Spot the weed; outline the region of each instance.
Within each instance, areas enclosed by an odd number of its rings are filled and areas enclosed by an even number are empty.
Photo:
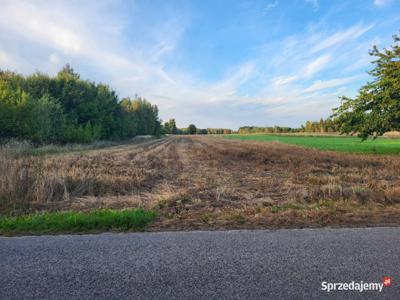
[[[211,215],[209,213],[205,213],[200,216],[201,221],[207,224],[209,224],[211,220]]]
[[[281,207],[277,205],[273,205],[270,209],[272,213],[277,213],[283,209]]]
[[[230,220],[231,220],[239,224],[245,224],[246,222],[246,217],[240,212],[235,212],[230,215]]]
[[[166,199],[163,199],[159,200],[157,204],[157,208],[162,209],[168,206],[168,201]]]

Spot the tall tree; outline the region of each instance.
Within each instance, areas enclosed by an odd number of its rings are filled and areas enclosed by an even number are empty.
[[[191,135],[196,134],[197,130],[196,126],[194,124],[190,124],[188,127],[187,131],[189,132],[187,133]]]
[[[165,122],[164,127],[167,132],[168,133],[173,134],[177,134],[178,131],[177,128],[175,119],[171,119],[167,122]]]
[[[379,50],[375,45],[369,54],[377,59],[373,61],[374,67],[369,73],[374,78],[360,89],[358,94],[354,99],[347,97],[341,97],[342,102],[340,106],[334,109],[333,117],[341,132],[347,134],[352,134],[357,133],[363,140],[371,136],[376,137],[383,134],[388,131],[396,130],[400,130],[400,47],[399,45],[400,39],[396,34],[393,38],[394,42],[391,47],[387,49]]]

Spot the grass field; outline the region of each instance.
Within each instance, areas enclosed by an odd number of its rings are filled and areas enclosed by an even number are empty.
[[[104,209],[102,210],[93,210],[89,212],[64,212],[44,213],[14,217],[6,217],[0,218],[0,234],[10,235],[22,233],[30,233],[34,234],[43,233],[60,233],[102,231],[115,230],[130,230],[137,231],[141,230],[156,217],[156,212],[139,209],[117,211]]]
[[[224,137],[231,139],[262,141],[267,141],[265,142],[273,141],[324,150],[329,150],[352,153],[381,154],[400,154],[400,139],[384,138],[379,138],[375,140],[371,139],[364,141],[357,137],[337,136],[301,136],[279,135],[227,135]]]

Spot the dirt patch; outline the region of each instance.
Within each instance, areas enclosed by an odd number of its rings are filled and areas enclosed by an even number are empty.
[[[3,178],[0,187],[3,213],[10,208],[10,204],[21,203],[13,206],[13,212],[43,210],[87,210],[106,207],[120,209],[140,206],[156,209],[160,215],[150,230],[301,227],[328,226],[364,226],[400,224],[400,158],[393,156],[370,156],[320,151],[275,143],[228,140],[210,137],[184,137],[167,138],[89,152],[85,154],[75,154],[19,159],[3,158],[0,164],[8,179]]]

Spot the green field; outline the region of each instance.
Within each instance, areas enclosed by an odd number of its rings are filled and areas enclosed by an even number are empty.
[[[330,150],[343,152],[377,154],[400,154],[400,139],[384,138],[379,138],[375,140],[371,139],[364,141],[357,137],[339,136],[301,136],[279,135],[226,135],[225,138],[232,139],[249,140],[270,142],[273,141],[289,144],[324,150]]]

